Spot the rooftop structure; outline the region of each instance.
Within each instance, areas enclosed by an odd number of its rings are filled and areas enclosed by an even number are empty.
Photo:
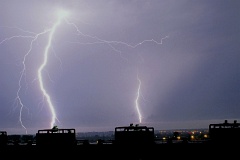
[[[7,133],[6,131],[0,131],[0,146],[4,146],[7,145],[8,140]]]
[[[39,146],[64,146],[72,146],[76,145],[76,133],[75,129],[59,129],[55,127],[56,128],[48,129],[38,130],[38,133],[36,133],[36,145]]]
[[[115,130],[115,139],[114,143],[117,144],[124,144],[141,145],[145,145],[154,144],[154,128],[152,127],[142,126],[130,124],[129,126],[116,127]]]
[[[226,120],[225,119],[224,123],[214,124],[210,124],[209,127],[209,134],[211,141],[215,142],[216,143],[239,143],[240,141],[240,123],[237,123],[237,122],[235,119],[233,123],[230,123]]]

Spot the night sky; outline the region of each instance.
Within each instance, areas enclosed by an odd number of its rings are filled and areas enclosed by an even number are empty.
[[[223,123],[225,119],[231,122],[240,120],[240,0],[234,0],[111,0],[7,0],[1,0],[0,6],[0,129],[12,134],[36,133],[40,129],[48,129],[52,127],[51,123],[53,114],[46,97],[40,88],[39,68],[44,63],[44,55],[47,60],[41,71],[43,86],[50,99],[56,116],[54,124],[61,128],[75,128],[77,132],[94,131],[108,131],[120,126],[127,126],[131,123],[150,126],[156,129],[177,129],[208,128],[209,123]],[[59,10],[64,10],[67,14],[55,28],[53,33],[53,27],[59,19]]]

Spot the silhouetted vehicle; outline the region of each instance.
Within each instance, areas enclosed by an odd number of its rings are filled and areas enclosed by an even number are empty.
[[[115,130],[115,135],[114,144],[119,145],[136,145],[140,146],[145,145],[151,145],[155,144],[154,128],[152,127],[142,126],[130,124],[130,126],[116,127]]]
[[[63,146],[67,147],[71,146],[75,146],[77,142],[76,139],[76,134],[75,129],[62,129],[55,128],[51,129],[48,129],[38,130],[38,133],[36,133],[36,145],[39,146],[54,146],[59,147]]]
[[[210,124],[209,127],[209,131],[210,141],[214,143],[239,143],[240,141],[240,123],[237,123],[236,119],[235,121],[234,119],[234,123],[228,123],[228,122],[226,119],[224,123],[216,124]]]

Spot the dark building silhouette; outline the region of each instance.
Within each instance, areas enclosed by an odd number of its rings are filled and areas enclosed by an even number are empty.
[[[235,119],[233,123],[229,123],[226,119],[224,122],[225,123],[214,124],[210,124],[209,127],[209,133],[210,139],[212,143],[219,143],[217,144],[226,143],[240,143],[240,123],[237,123],[237,122]]]
[[[114,144],[119,145],[151,145],[155,144],[154,141],[154,128],[152,127],[142,126],[130,124],[129,126],[116,127],[115,130],[115,137]]]
[[[0,131],[0,147],[6,146],[8,141],[8,136],[6,131]]]
[[[54,128],[52,129],[48,129],[38,130],[38,133],[36,133],[36,145],[39,146],[45,147],[48,146],[56,146],[54,147],[63,146],[67,146],[67,147],[71,146],[75,146],[76,144],[76,133],[75,129],[62,129]]]
[[[135,125],[131,124],[128,126],[115,127],[114,138],[111,143],[107,143],[103,140],[99,139],[101,143],[95,144],[85,144],[86,140],[82,139],[80,144],[76,137],[76,133],[75,129],[61,129],[54,127],[51,129],[42,129],[37,131],[35,138],[35,142],[29,145],[17,144],[19,145],[12,144],[8,144],[7,132],[5,131],[0,132],[0,141],[1,145],[5,145],[4,147],[0,147],[0,159],[11,159],[15,158],[24,159],[61,159],[65,157],[69,159],[125,159],[137,159],[135,160],[151,159],[174,158],[193,158],[192,156],[199,158],[210,158],[214,159],[226,157],[228,159],[233,159],[236,155],[235,148],[238,147],[240,140],[240,124],[235,121],[231,124],[226,119],[224,123],[216,124],[209,124],[209,140],[205,141],[188,141],[188,143],[178,143],[177,138],[175,143],[174,138],[181,135],[177,132],[173,132],[172,143],[156,143],[156,141],[153,127]]]

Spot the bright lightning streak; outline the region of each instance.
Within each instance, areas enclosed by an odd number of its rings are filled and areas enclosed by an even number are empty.
[[[25,106],[22,101],[20,97],[20,92],[22,89],[22,81],[24,77],[25,75],[26,77],[26,64],[25,64],[27,57],[30,53],[31,52],[33,47],[33,43],[37,40],[39,36],[48,32],[50,32],[49,34],[48,43],[45,50],[44,55],[44,60],[41,66],[39,67],[38,72],[38,78],[40,86],[40,88],[43,94],[46,99],[52,114],[51,127],[51,129],[54,125],[57,118],[54,108],[53,103],[52,105],[51,99],[49,95],[45,89],[43,83],[42,72],[47,63],[49,51],[49,49],[51,45],[52,39],[58,25],[60,25],[61,20],[67,16],[68,15],[67,12],[63,11],[59,11],[58,14],[58,21],[54,24],[52,28],[44,31],[40,33],[36,34],[32,32],[22,30],[22,29],[15,27],[7,27],[10,28],[14,28],[31,34],[35,34],[35,36],[23,36],[21,35],[17,36],[13,36],[5,39],[0,42],[0,44],[1,44],[14,38],[31,38],[33,39],[30,44],[30,46],[28,52],[24,55],[22,63],[23,66],[18,83],[18,87],[16,99],[17,103],[20,105],[19,120],[20,123],[23,128],[25,129],[27,135],[27,129],[23,123],[22,119],[22,115],[23,109]]]
[[[103,44],[106,44],[115,51],[121,54],[121,51],[117,49],[112,45],[114,44],[118,44],[126,46],[130,48],[135,48],[143,44],[144,43],[148,42],[152,42],[156,44],[160,45],[162,44],[164,39],[168,38],[168,36],[163,37],[160,42],[157,41],[153,39],[147,40],[143,40],[143,41],[138,43],[134,45],[131,45],[125,42],[119,41],[110,41],[102,39],[96,36],[93,36],[85,34],[81,32],[76,24],[68,21],[68,20],[65,19],[65,20],[68,24],[73,26],[76,30],[76,31],[78,34],[78,35],[93,39],[94,40],[96,41],[94,42],[88,43],[72,42],[70,43],[75,43],[85,45]]]
[[[50,125],[51,129],[55,124],[57,118],[54,107],[52,103],[51,99],[49,95],[45,89],[44,87],[42,75],[42,72],[47,63],[48,59],[49,49],[50,48],[52,43],[52,39],[57,27],[59,26],[62,20],[66,15],[66,13],[64,12],[60,12],[58,20],[53,26],[49,34],[48,44],[47,45],[44,54],[44,60],[40,67],[39,66],[38,72],[38,76],[40,87],[41,90],[44,96],[47,100],[47,102],[49,106],[50,110],[52,114],[51,127]]]
[[[34,41],[38,40],[37,39],[40,35],[45,33],[48,32],[47,30],[43,32],[35,35],[34,37],[26,36],[14,36],[4,40],[4,41],[9,40],[13,38],[23,38],[21,37],[28,38],[33,38],[33,39],[30,44],[30,47],[27,53],[25,54],[22,62],[23,68],[21,72],[20,78],[18,82],[19,89],[18,87],[16,101],[19,103],[20,107],[19,117],[19,121],[22,127],[25,129],[27,135],[27,129],[24,125],[22,121],[22,113],[24,106],[24,105],[20,97],[20,93],[22,86],[21,84],[22,80],[24,77],[26,73],[26,66],[25,62],[27,57],[30,53],[31,52]],[[3,42],[2,40],[1,44]]]
[[[139,107],[139,101],[140,93],[141,85],[141,81],[139,77],[137,76],[138,83],[137,96],[135,101],[135,105],[138,115],[139,119],[139,123],[142,123],[142,117]]]

